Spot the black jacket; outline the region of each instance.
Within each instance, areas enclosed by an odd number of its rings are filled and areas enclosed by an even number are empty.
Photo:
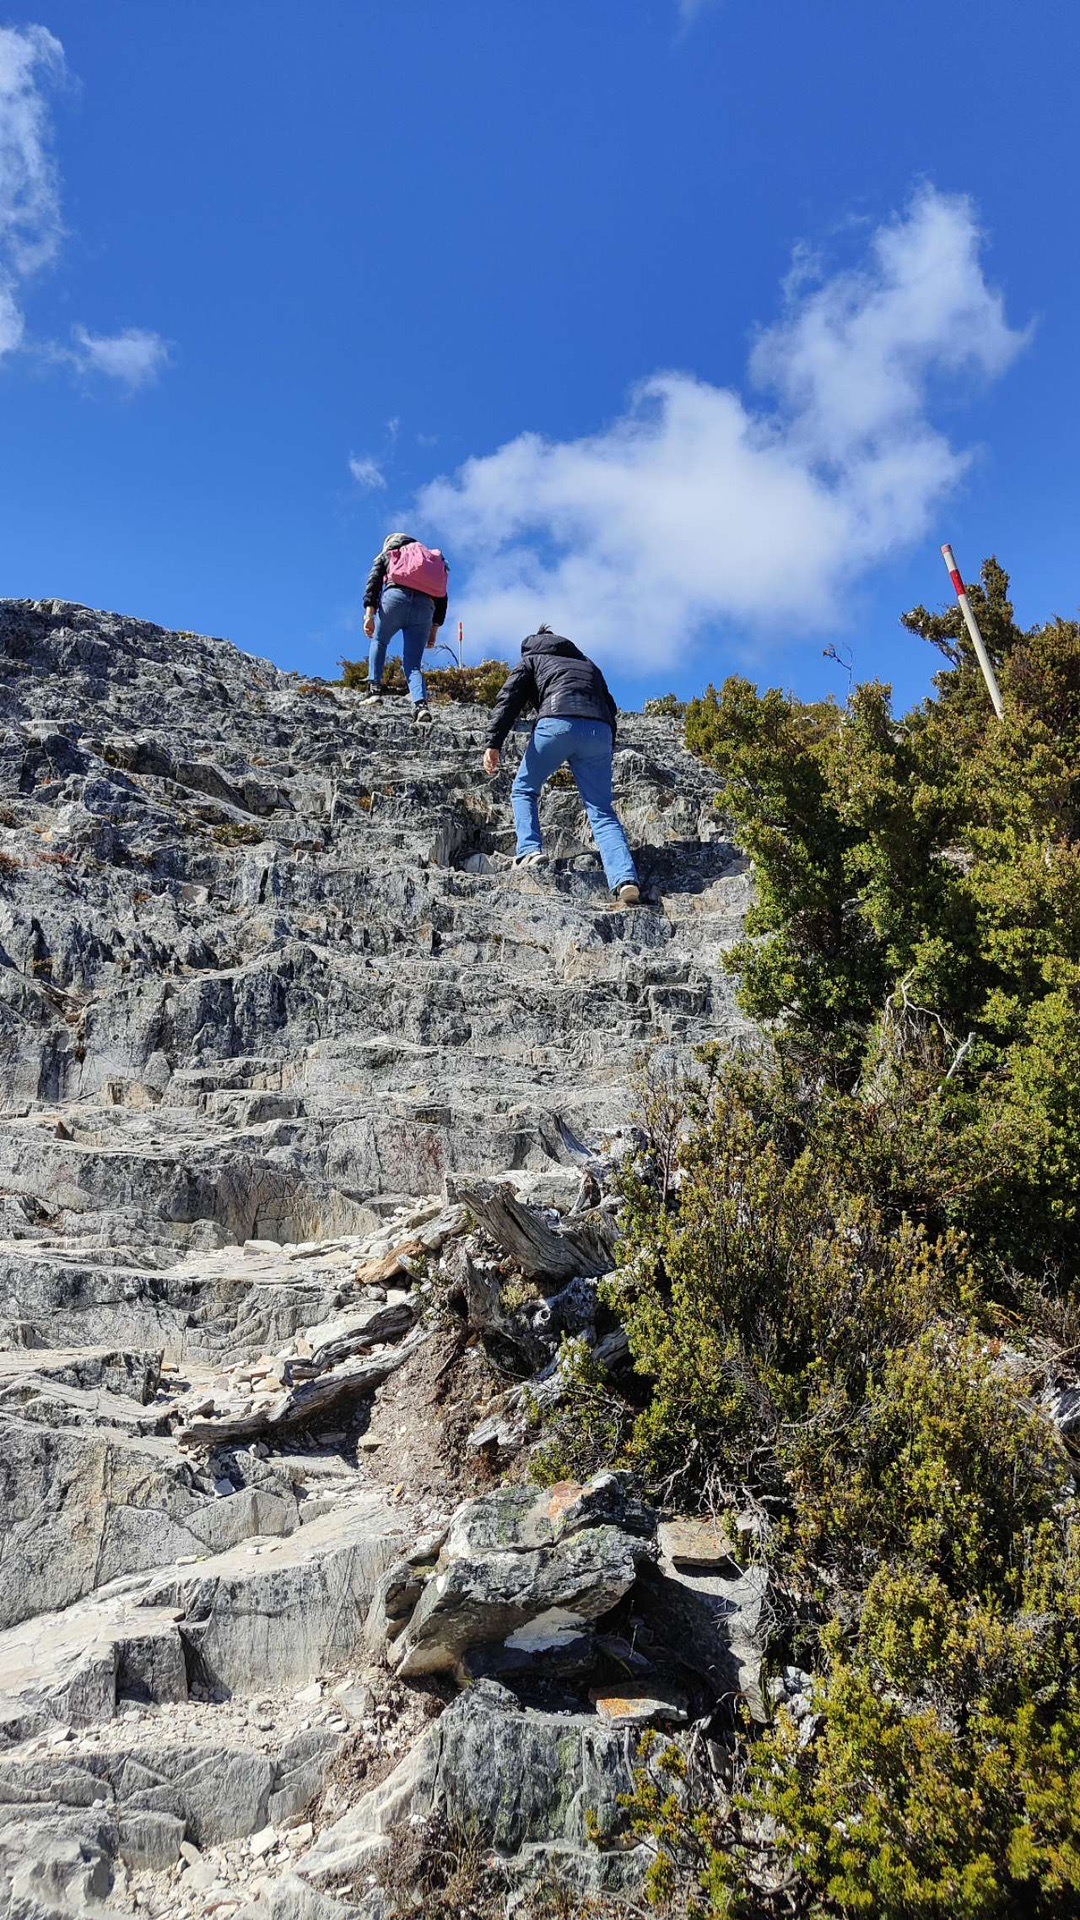
[[[614,742],[617,710],[602,673],[569,639],[548,632],[529,635],[522,643],[522,662],[507,679],[493,708],[486,741],[487,746],[499,749],[521,713],[528,707],[537,708],[537,719],[558,717],[602,721],[611,727]]]
[[[384,549],[376,558],[371,569],[364,592],[363,605],[365,609],[378,610],[386,581],[388,555]],[[447,595],[437,597],[423,596],[432,598],[433,614],[433,624],[438,628],[444,623],[447,611]]]

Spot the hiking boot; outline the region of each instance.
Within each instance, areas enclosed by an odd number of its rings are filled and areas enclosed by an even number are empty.
[[[547,856],[541,851],[536,851],[521,855],[515,856],[513,864],[515,868],[536,868],[547,864]]]
[[[359,704],[375,704],[384,697],[382,684],[372,684],[360,697]]]
[[[413,715],[414,723],[421,727],[430,727],[433,723],[433,716],[426,702],[421,702],[416,705]]]
[[[640,904],[640,888],[636,882],[626,882],[614,889],[613,897],[618,906],[626,908],[634,907]]]

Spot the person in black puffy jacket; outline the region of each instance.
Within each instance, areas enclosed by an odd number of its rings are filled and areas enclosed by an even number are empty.
[[[483,762],[486,773],[493,776],[500,769],[502,745],[520,714],[535,707],[537,716],[511,792],[518,841],[515,866],[534,866],[543,860],[538,801],[545,782],[563,765],[569,765],[589,819],[610,888],[617,902],[624,907],[639,904],[640,892],[634,861],[612,801],[612,767],[618,712],[601,670],[570,641],[544,625],[522,642],[522,663],[510,674],[492,710]]]

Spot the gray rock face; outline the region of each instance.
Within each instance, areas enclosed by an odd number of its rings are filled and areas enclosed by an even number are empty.
[[[128,1246],[321,1237],[354,1226],[373,1194],[436,1191],[447,1173],[549,1163],[552,1116],[563,1113],[582,1136],[625,1119],[636,1054],[645,1047],[725,1036],[739,1024],[717,960],[738,929],[747,884],[712,806],[712,782],[665,721],[625,718],[616,765],[618,797],[658,908],[611,912],[575,795],[555,790],[546,803],[551,850],[567,864],[545,878],[500,867],[513,842],[505,782],[492,789],[479,769],[483,714],[444,707],[430,738],[418,738],[392,700],[373,714],[341,690],[313,688],[220,644],[56,603],[0,603],[0,661],[6,729],[1,761],[0,1080],[10,1118],[0,1130],[0,1173],[33,1224],[126,1220]],[[75,1105],[59,1139],[41,1107]],[[488,872],[466,870],[473,851],[489,852]]]
[[[77,1909],[110,1890],[117,1861],[134,1868],[168,1869],[177,1860],[185,1840],[200,1848],[255,1833],[275,1818],[288,1818],[313,1800],[341,1744],[336,1737],[320,1733],[300,1736],[285,1745],[275,1758],[240,1748],[186,1746],[141,1748],[136,1741],[105,1755],[76,1750],[58,1762],[0,1762],[0,1870],[38,1897],[52,1898],[60,1910]]]
[[[0,1397],[0,1629],[77,1599],[120,1575],[160,1566],[182,1556],[203,1555],[226,1549],[254,1534],[286,1534],[299,1524],[297,1502],[290,1484],[263,1473],[266,1484],[240,1485],[227,1501],[216,1493],[212,1474],[178,1458],[169,1440],[115,1429],[102,1408],[100,1428],[66,1427],[7,1416]]]
[[[484,1679],[454,1702],[398,1769],[320,1837],[300,1869],[316,1886],[351,1880],[384,1857],[391,1831],[402,1823],[440,1816],[454,1832],[480,1832],[511,1876],[548,1877],[553,1872],[584,1890],[625,1886],[641,1874],[641,1861],[623,1840],[619,1797],[632,1789],[635,1735],[605,1724],[594,1716],[520,1710],[512,1695],[496,1683]]]
[[[0,1765],[0,1916],[136,1912],[126,1875],[162,1875],[187,1915],[198,1878],[277,1920],[382,1912],[381,1895],[341,1896],[318,1862],[336,1843],[317,1831],[310,1857],[275,1837],[317,1792],[345,1721],[318,1704],[301,1754],[294,1696],[387,1645],[403,1675],[451,1672],[479,1683],[443,1715],[364,1817],[374,1833],[391,1801],[472,1821],[510,1861],[566,1854],[586,1884],[585,1812],[610,1810],[626,1781],[633,1735],[588,1709],[588,1683],[611,1609],[647,1590],[650,1528],[613,1483],[567,1494],[498,1493],[449,1513],[393,1466],[400,1416],[363,1452],[365,1413],[428,1363],[427,1272],[457,1249],[470,1326],[495,1327],[525,1370],[549,1356],[562,1332],[593,1328],[595,1289],[616,1237],[600,1199],[645,1053],[677,1066],[699,1045],[743,1032],[721,961],[741,929],[749,879],[713,805],[713,782],[665,719],[623,718],[616,758],[616,794],[652,905],[614,912],[575,793],[555,788],[544,799],[549,869],[514,871],[507,776],[491,785],[480,772],[485,714],[446,706],[425,738],[393,700],[372,711],[343,689],[305,682],[217,642],[58,602],[0,602]],[[582,1711],[532,1712],[479,1677],[540,1661],[575,1684]],[[232,1847],[271,1829],[261,1894],[233,1866],[183,1866],[182,1846]],[[286,1731],[256,1751],[222,1731],[223,1717],[264,1694]],[[508,1230],[512,1257],[551,1286],[505,1314],[498,1300]],[[485,1196],[495,1240],[468,1253],[467,1192]],[[156,1715],[182,1718],[184,1736],[162,1741]],[[623,1871],[615,1846],[596,1872]]]

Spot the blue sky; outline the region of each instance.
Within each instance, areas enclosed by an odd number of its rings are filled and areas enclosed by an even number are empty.
[[[360,585],[383,533],[400,524],[446,545],[468,653],[510,652],[543,616],[595,649],[624,703],[743,671],[809,695],[845,682],[822,648],[846,648],[860,676],[892,679],[901,705],[921,696],[936,662],[898,627],[902,607],[949,596],[938,545],[950,538],[967,573],[992,549],[1010,567],[1022,618],[1073,612],[1079,600],[1076,315],[1080,310],[1075,99],[1080,13],[1060,2],[865,0],[543,0],[184,0],[35,0],[0,18],[0,594],[69,598],[227,637],[286,666],[327,674],[356,653]]]

